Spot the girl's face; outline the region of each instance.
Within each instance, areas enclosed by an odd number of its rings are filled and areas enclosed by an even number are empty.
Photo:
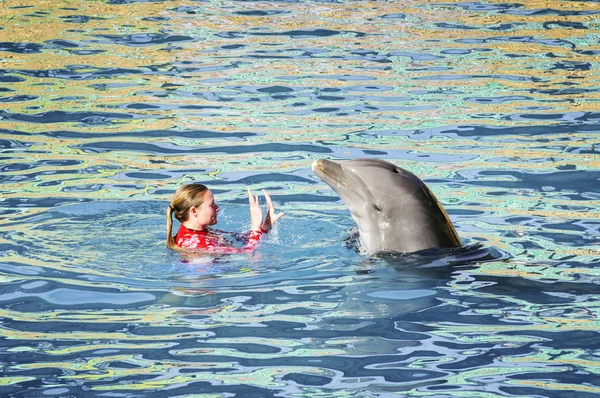
[[[215,225],[217,222],[217,213],[220,209],[218,205],[214,201],[214,197],[211,191],[207,190],[204,195],[204,201],[202,205],[196,208],[192,209],[192,211],[196,210],[196,216],[200,225],[208,226],[209,225]]]

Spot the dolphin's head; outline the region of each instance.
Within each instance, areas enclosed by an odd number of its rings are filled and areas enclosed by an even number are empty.
[[[454,234],[458,238],[447,216],[433,195],[421,180],[413,174],[388,162],[374,159],[357,159],[338,162],[322,159],[313,162],[312,168],[316,175],[331,187],[340,197],[349,209],[354,220],[358,227],[362,246],[367,253],[383,250],[406,251],[420,250],[424,248],[438,246],[439,236],[431,234],[437,231],[426,229],[442,224],[448,234]]]

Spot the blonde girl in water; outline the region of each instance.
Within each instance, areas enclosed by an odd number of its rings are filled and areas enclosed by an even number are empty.
[[[176,191],[166,212],[167,222],[167,235],[166,246],[171,249],[181,251],[198,250],[216,253],[237,253],[252,252],[259,242],[262,235],[269,232],[272,227],[284,214],[276,212],[269,194],[263,190],[268,208],[266,218],[262,220],[263,215],[258,196],[254,196],[252,191],[248,188],[251,222],[251,229],[248,235],[246,246],[242,249],[232,247],[229,241],[210,228],[217,223],[217,214],[220,209],[215,202],[212,192],[205,186],[201,184],[189,184],[181,187]],[[177,220],[182,223],[175,237],[172,236],[173,213]]]

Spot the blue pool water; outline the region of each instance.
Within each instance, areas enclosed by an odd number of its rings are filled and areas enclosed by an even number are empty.
[[[0,397],[590,397],[600,395],[600,287],[599,26],[600,4],[596,1],[565,2],[307,1],[56,1],[48,3],[6,0],[0,14]],[[351,238],[354,224],[341,200],[309,168],[315,158],[348,159],[359,157],[386,159],[420,176],[443,204],[465,245],[463,249],[368,257],[357,252]],[[246,189],[268,190],[285,216],[253,255],[186,258],[165,248],[165,211],[176,188],[191,181],[209,185],[221,209],[218,227],[235,234],[250,228]]]

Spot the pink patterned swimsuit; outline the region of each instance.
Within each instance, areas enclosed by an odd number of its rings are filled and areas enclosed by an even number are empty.
[[[230,242],[226,239],[218,235],[211,230],[203,230],[201,231],[189,229],[182,224],[179,229],[175,238],[176,244],[180,247],[195,250],[203,250],[215,253],[245,253],[252,252],[259,242],[263,231],[252,231],[248,234],[246,247],[238,248],[230,246]]]

